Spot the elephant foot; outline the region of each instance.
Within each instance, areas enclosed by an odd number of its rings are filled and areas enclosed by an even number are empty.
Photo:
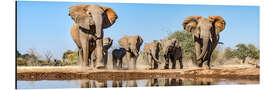
[[[105,66],[103,65],[98,65],[94,68],[97,69],[105,69]]]
[[[105,69],[105,65],[101,63],[97,63],[95,67],[97,69]]]
[[[183,66],[180,66],[180,69],[183,69]]]

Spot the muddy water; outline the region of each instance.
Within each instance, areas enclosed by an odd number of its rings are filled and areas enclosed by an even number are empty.
[[[259,81],[257,80],[229,80],[223,79],[225,80],[206,79],[202,79],[198,78],[194,79],[172,78],[155,78],[153,79],[131,80],[116,80],[118,81],[110,80],[105,81],[103,80],[89,80],[85,79],[81,80],[42,80],[32,81],[18,80],[17,83],[17,88],[20,89],[24,89],[43,88],[102,88],[121,87],[148,87],[167,86],[181,86],[200,85],[234,85],[253,84],[259,84]]]

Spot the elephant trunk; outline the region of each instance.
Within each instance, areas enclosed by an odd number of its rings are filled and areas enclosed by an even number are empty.
[[[157,60],[156,55],[153,55],[153,58],[155,62],[160,63],[158,59]]]
[[[157,54],[159,53],[155,52],[152,52],[152,56],[155,62],[160,63],[158,59],[157,60],[158,55]]]
[[[205,37],[207,38],[203,38],[203,43],[202,52],[198,58],[197,56],[197,60],[199,60],[203,57],[204,57],[207,51],[209,44],[209,39],[211,38],[207,37],[209,38]]]
[[[138,50],[136,49],[134,49],[130,51],[135,55],[133,56],[136,56],[137,58],[138,54]]]
[[[103,30],[102,26],[103,22],[103,17],[104,11],[102,10],[96,10],[98,6],[96,5],[93,6],[89,8],[93,8],[89,10],[91,10],[91,14],[95,23],[96,34],[94,35],[97,37],[96,44],[96,48],[97,64],[97,68],[101,67],[102,69],[104,65],[103,64],[102,60],[104,59],[103,56],[104,56],[103,53]],[[100,8],[98,8],[98,9],[102,9]]]

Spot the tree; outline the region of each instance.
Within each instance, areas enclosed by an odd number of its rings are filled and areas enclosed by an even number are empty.
[[[45,55],[46,60],[48,60],[48,62],[51,62],[51,58],[52,60],[53,55],[51,51],[48,50],[46,51],[44,57]]]
[[[225,59],[230,59],[234,57],[235,56],[233,51],[234,50],[229,47],[228,46],[225,50],[224,55]]]
[[[78,62],[79,56],[78,58],[78,53],[71,50],[68,50],[64,52],[62,57],[63,63],[65,63],[71,65],[78,64]]]
[[[245,61],[248,56],[248,47],[244,44],[240,43],[242,44],[237,44],[236,47],[237,49],[235,51],[236,57],[242,60],[242,63],[245,63]]]
[[[252,44],[248,44],[248,53],[247,53],[249,57],[255,59],[259,59],[259,50]]]

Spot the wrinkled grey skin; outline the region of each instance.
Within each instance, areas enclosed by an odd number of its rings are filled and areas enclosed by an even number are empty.
[[[136,69],[136,62],[137,58],[139,55],[139,51],[141,46],[143,42],[142,38],[139,35],[131,36],[126,35],[124,36],[119,40],[118,41],[119,45],[124,48],[125,48],[126,52],[125,58],[126,57],[128,61],[129,59],[128,64],[128,69]]]
[[[225,28],[225,24],[226,24],[224,20],[221,16],[209,16],[208,18],[204,18],[200,16],[189,16],[184,20],[183,25],[184,29],[189,32],[192,32],[193,34],[194,43],[195,47],[196,58],[198,62],[200,61],[202,62],[198,65],[201,67],[206,60],[207,62],[208,68],[211,69],[210,60],[211,62],[211,56],[213,51],[217,45],[219,41],[219,33]]]
[[[169,69],[169,61],[173,62],[172,63],[172,69],[175,69],[177,59],[179,61],[180,65],[180,69],[184,68],[183,67],[182,58],[182,51],[180,43],[175,39],[170,40],[168,39],[163,39],[162,42],[162,51],[164,52],[163,54],[165,55],[163,55],[166,61],[165,64],[164,69]]]
[[[111,19],[107,18],[110,17],[107,13],[109,11],[113,12],[111,8],[109,8],[111,10],[106,10],[106,12],[103,10],[108,9],[108,7],[102,7],[98,5],[97,5],[80,4],[69,7],[69,15],[75,23],[72,27],[71,30],[71,35],[78,48],[80,60],[81,60],[81,67],[85,67],[89,66],[89,59],[91,59],[90,55],[94,52],[96,52],[97,60],[97,64],[95,68],[104,68],[104,66],[102,62],[103,58],[103,39],[102,41],[103,35],[103,29],[110,27],[114,22],[109,23]],[[113,14],[114,16],[113,20],[117,20],[117,16],[114,12]]]
[[[108,55],[108,51],[111,46],[112,46],[113,42],[114,41],[110,38],[108,37],[104,37],[106,38],[103,38],[103,49],[104,47],[103,51],[104,57],[102,58],[105,58],[101,61],[104,63],[105,68],[107,68]],[[96,65],[96,58],[97,60],[96,55],[94,51],[91,56],[91,62],[90,60],[91,67],[95,67]]]
[[[113,59],[112,58],[113,62],[113,69],[122,69],[123,63],[123,58],[126,54],[126,50],[123,48],[118,48],[120,49],[115,49],[112,51],[112,55]]]
[[[158,64],[160,64],[159,59],[159,54],[161,45],[160,44],[158,41],[154,41],[156,42],[145,43],[144,48],[144,53],[147,58],[147,60],[151,67],[150,69],[157,69],[158,68]]]

